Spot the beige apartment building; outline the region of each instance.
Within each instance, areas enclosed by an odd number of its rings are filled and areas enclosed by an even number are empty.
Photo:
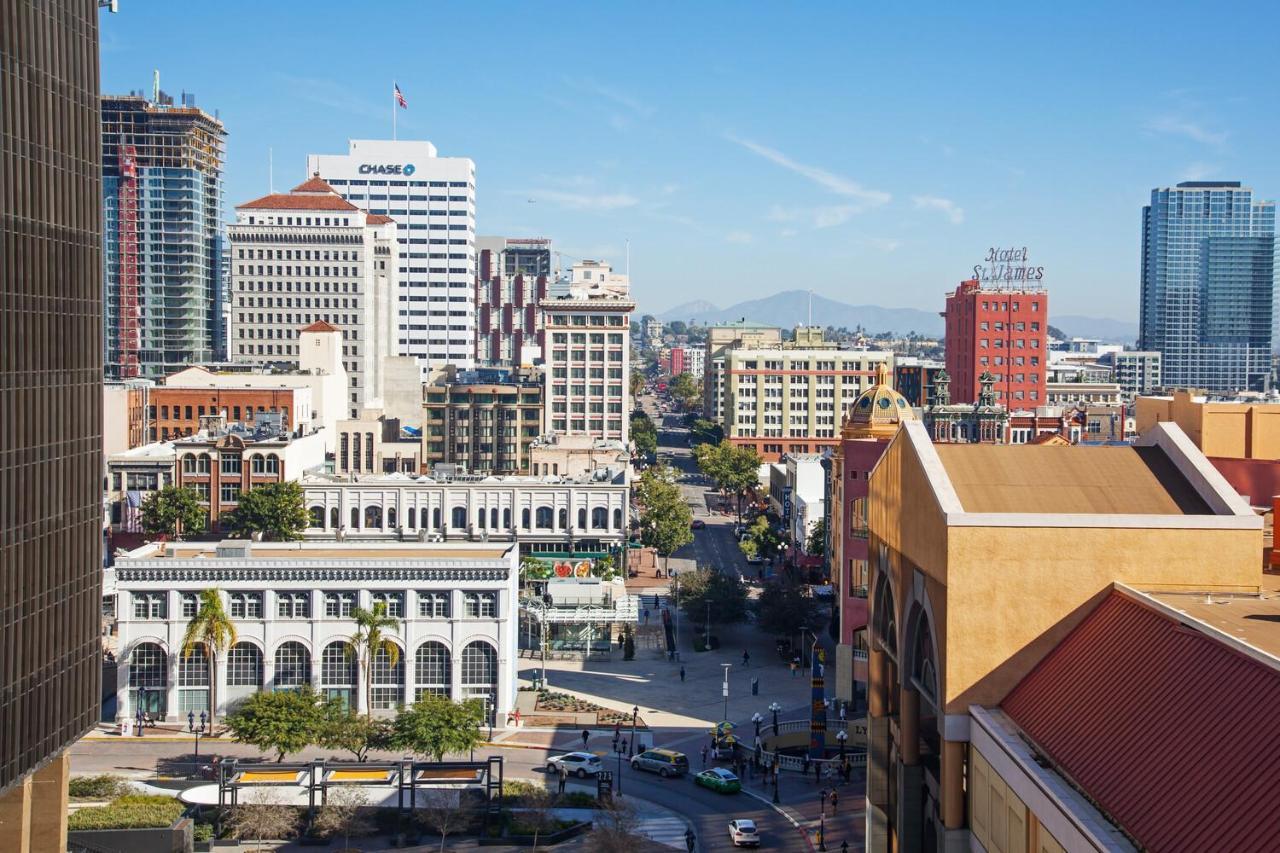
[[[748,323],[743,321],[709,327],[705,346],[704,367],[704,412],[706,417],[716,422],[721,422],[724,409],[725,354],[730,350],[745,348],[780,348],[782,343],[781,328]]]

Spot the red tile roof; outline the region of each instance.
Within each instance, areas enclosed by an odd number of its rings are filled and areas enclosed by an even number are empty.
[[[367,224],[373,225],[390,223],[395,221],[389,216],[378,214],[367,214]]]
[[[1147,849],[1165,851],[1240,850],[1280,850],[1280,812],[1276,808],[1280,779],[1280,671],[1246,655],[1194,627],[1184,625],[1120,593],[1114,591],[1007,696],[1001,708],[1102,810]]]
[[[294,194],[273,194],[239,205],[237,209],[313,210],[331,210],[350,211],[359,210],[356,206],[337,195],[309,194]]]
[[[313,176],[301,184],[293,188],[290,193],[335,193],[335,190],[317,174],[313,174]]]
[[[318,320],[303,328],[301,332],[335,332],[340,331],[337,327],[323,320]]]

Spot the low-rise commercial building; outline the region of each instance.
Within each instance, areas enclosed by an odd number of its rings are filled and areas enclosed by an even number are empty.
[[[252,424],[260,413],[279,415],[280,425],[283,431],[305,433],[312,430],[314,417],[310,387],[230,388],[191,386],[185,387],[167,383],[151,389],[147,412],[150,441],[166,441],[192,435],[199,429],[201,419],[208,415],[221,415],[230,424]]]
[[[140,506],[154,492],[174,484],[174,464],[176,456],[172,442],[155,442],[110,455],[107,459],[107,486],[105,498],[108,530],[112,533],[142,533]]]
[[[1121,388],[1118,384],[1107,382],[1051,382],[1046,385],[1045,390],[1046,406],[1068,406],[1079,404],[1120,406],[1122,402]]]
[[[139,709],[159,719],[178,723],[209,708],[211,683],[216,684],[219,718],[252,693],[311,686],[325,696],[341,698],[355,711],[387,714],[429,692],[458,700],[482,698],[500,725],[515,704],[518,553],[511,545],[399,543],[258,543],[227,541],[220,543],[152,543],[117,558],[115,571],[118,621],[117,720],[133,719]],[[197,612],[201,592],[216,588],[236,629],[237,643],[219,654],[219,668],[211,674],[202,647],[185,657],[180,650],[187,624]],[[401,652],[394,664],[384,650],[373,656],[371,694],[361,676],[362,652],[351,647],[354,608],[369,608],[381,603],[399,625],[383,631]]]
[[[516,474],[528,471],[530,446],[542,431],[544,390],[540,373],[532,369],[516,371],[497,369],[462,371],[446,368],[423,387],[423,425],[421,439],[421,460],[424,471],[441,464],[453,465],[471,474]]]
[[[538,476],[556,476],[577,477],[607,468],[626,468],[631,460],[629,449],[618,440],[606,439],[596,439],[586,436],[564,436],[553,433],[536,438],[529,448],[529,473]]]

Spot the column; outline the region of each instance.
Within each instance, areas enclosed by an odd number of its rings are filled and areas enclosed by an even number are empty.
[[[923,815],[923,767],[920,763],[919,736],[919,708],[920,698],[917,691],[904,685],[900,691],[899,734],[898,747],[901,759],[898,776],[898,813],[894,821],[898,839],[898,848],[901,853],[914,853],[921,850]]]
[[[12,789],[0,797],[0,849],[14,853],[31,853],[30,834],[32,818],[32,776],[26,776],[16,783]]]
[[[179,708],[178,699],[179,694],[177,685],[178,681],[179,661],[180,652],[175,645],[174,650],[166,653],[166,702],[163,717],[164,721],[172,721],[178,719]]]
[[[886,659],[883,651],[873,642],[868,655],[868,758],[866,792],[867,805],[866,846],[867,853],[887,853],[890,847],[888,835],[890,794],[889,789],[890,727]]]
[[[69,800],[68,785],[70,770],[69,755],[64,750],[31,777],[30,853],[62,853],[67,850],[67,820]]]
[[[117,682],[116,686],[117,700],[117,723],[123,720],[132,718],[135,711],[130,700],[129,689],[129,681],[130,665],[127,656],[123,655],[124,647],[123,642],[119,647],[122,655],[118,658],[117,669]]]
[[[962,829],[965,823],[964,765],[965,761],[965,742],[952,740],[943,741],[941,760],[941,814],[944,825],[948,831]]]
[[[228,670],[227,661],[229,656],[230,646],[229,648],[217,657],[217,664],[213,673],[213,683],[216,688],[215,694],[216,698],[216,706],[213,710],[213,718],[222,719],[227,713],[227,678]],[[264,599],[264,608],[266,603]]]

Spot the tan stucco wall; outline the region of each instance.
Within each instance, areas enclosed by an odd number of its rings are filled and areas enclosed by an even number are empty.
[[[872,473],[867,501],[868,525],[871,532],[891,549],[900,553],[942,583],[946,583],[946,553],[948,532],[939,506],[924,471],[907,438],[905,430],[899,430]],[[873,549],[869,556],[874,565],[876,557]]]
[[[1085,528],[952,527],[949,533],[947,612],[945,629],[944,688],[947,713],[964,713],[970,704],[997,705],[1028,671],[1086,615],[1116,580],[1140,588],[1164,585],[1188,585],[1198,589],[1257,586],[1261,579],[1257,558],[1263,543],[1261,530],[1232,530]]]
[[[1280,405],[1270,404],[1197,402],[1191,393],[1178,390],[1171,398],[1153,397],[1139,397],[1136,402],[1135,424],[1140,435],[1158,423],[1171,421],[1177,423],[1206,456],[1217,457],[1280,460]]]

